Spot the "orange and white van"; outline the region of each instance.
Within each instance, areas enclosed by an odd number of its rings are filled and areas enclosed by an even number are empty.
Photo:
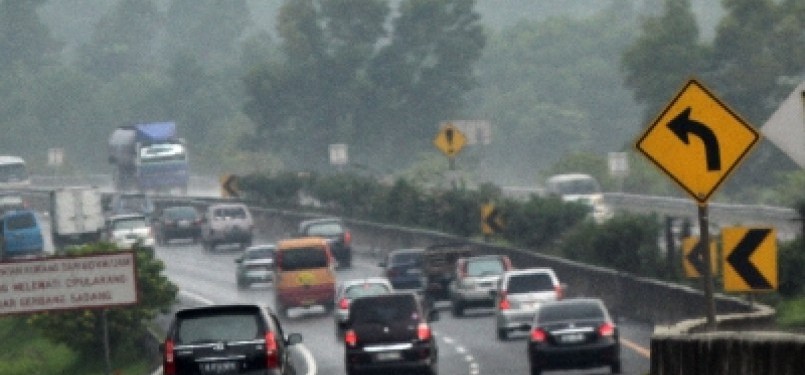
[[[275,311],[287,317],[287,309],[297,307],[307,308],[317,305],[323,306],[328,313],[334,309],[334,300],[336,279],[334,261],[328,240],[320,237],[302,237],[278,241],[274,261],[275,271]]]

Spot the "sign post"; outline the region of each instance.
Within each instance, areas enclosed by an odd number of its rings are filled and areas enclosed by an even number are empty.
[[[448,123],[439,131],[433,141],[433,144],[449,158],[449,169],[451,172],[455,171],[455,157],[463,148],[467,143],[467,137],[456,127],[452,123]],[[453,179],[452,184],[454,189],[456,189],[456,181]]]
[[[636,148],[697,201],[700,233],[700,241],[705,244],[710,244],[708,208],[708,201],[714,192],[745,157],[760,138],[759,133],[730,109],[700,83],[692,78],[636,142]],[[706,312],[707,324],[710,329],[715,329],[715,306],[713,291],[712,258],[704,255],[703,287],[706,300]]]

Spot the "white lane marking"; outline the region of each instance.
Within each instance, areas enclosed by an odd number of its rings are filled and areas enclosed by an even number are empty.
[[[453,346],[457,353],[461,355],[465,354],[464,359],[468,364],[468,371],[469,375],[477,375],[480,373],[478,364],[472,355],[467,353],[466,347],[457,344],[453,338],[446,336],[442,337],[434,330],[434,334],[447,344]]]
[[[305,345],[300,343],[300,344],[294,346],[301,354],[305,360],[308,371],[305,375],[315,375],[317,372],[317,367],[315,359],[309,349]],[[180,290],[179,294],[203,304],[208,305],[213,305],[215,302],[200,295],[183,290]],[[155,371],[150,375],[157,375],[162,374],[162,365]]]

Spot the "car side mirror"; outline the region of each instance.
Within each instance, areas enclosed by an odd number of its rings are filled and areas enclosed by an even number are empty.
[[[293,333],[289,334],[286,341],[288,345],[293,345],[297,344],[302,343],[303,339],[303,336],[299,333]]]
[[[434,309],[433,309],[428,312],[427,320],[430,322],[434,322],[440,320],[440,314],[438,310]]]

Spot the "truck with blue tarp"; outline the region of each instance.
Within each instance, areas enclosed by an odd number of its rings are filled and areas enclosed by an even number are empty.
[[[121,126],[115,129],[109,139],[109,162],[115,166],[114,177],[114,184],[117,191],[130,191],[186,194],[189,180],[189,165],[185,141],[177,136],[176,126],[175,122],[155,122],[133,125]]]

